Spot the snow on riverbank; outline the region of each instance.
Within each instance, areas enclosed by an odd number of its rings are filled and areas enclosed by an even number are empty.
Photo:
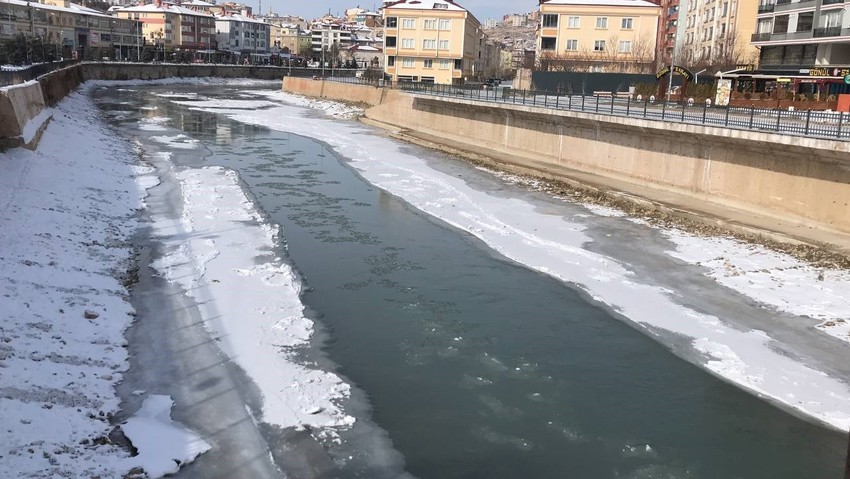
[[[179,284],[196,302],[207,327],[224,352],[252,378],[263,394],[263,421],[283,427],[303,427],[325,428],[318,433],[333,433],[329,428],[350,426],[355,421],[338,407],[338,403],[349,395],[349,386],[332,373],[306,367],[294,359],[298,348],[308,345],[313,331],[313,323],[304,316],[304,308],[300,300],[300,283],[292,269],[272,253],[278,241],[278,229],[266,223],[242,191],[237,175],[232,171],[213,167],[182,171],[176,175],[181,183],[184,208],[180,219],[155,218],[154,236],[165,245],[166,254],[152,264],[167,280]]]
[[[706,267],[709,275],[721,284],[743,293],[759,302],[792,314],[810,317],[822,321],[816,327],[833,336],[846,342],[850,342],[850,272],[818,269],[785,254],[774,252],[762,247],[727,238],[705,238],[674,230],[665,230],[664,234],[677,246],[669,254],[686,262]]]
[[[156,453],[131,458],[128,450],[112,445],[108,437],[114,426],[109,423],[121,404],[114,389],[128,365],[124,330],[130,325],[134,312],[128,301],[127,285],[132,281],[133,251],[129,240],[139,225],[134,215],[144,204],[145,189],[157,183],[149,169],[139,166],[130,144],[119,140],[101,123],[99,112],[86,95],[75,92],[49,111],[54,117],[35,152],[19,148],[0,154],[0,321],[0,474],[0,478],[121,477],[133,468],[161,462]],[[200,451],[175,442],[163,459],[190,462]],[[147,469],[149,479],[164,475]]]
[[[426,161],[405,152],[403,146],[354,123],[332,122],[298,107],[283,106],[259,111],[216,110],[236,120],[321,139],[352,161],[352,165],[370,182],[404,199],[414,206],[476,236],[507,257],[554,277],[581,287],[597,300],[609,305],[625,317],[650,331],[666,330],[692,339],[692,349],[704,355],[704,367],[728,380],[840,429],[850,429],[850,390],[846,384],[774,350],[769,335],[760,331],[741,331],[725,323],[722,319],[693,310],[678,303],[672,291],[641,283],[629,268],[608,257],[587,250],[583,247],[590,240],[579,220],[541,213],[531,204],[523,200],[498,198],[475,190],[464,181],[430,168]],[[293,95],[280,92],[262,92],[262,96],[291,104],[302,105]]]

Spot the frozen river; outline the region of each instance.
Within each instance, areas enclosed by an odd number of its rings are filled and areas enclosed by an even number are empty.
[[[556,199],[459,161],[385,138],[383,132],[286,102],[288,97],[245,87],[172,85],[97,89],[94,98],[122,134],[137,140],[162,181],[149,198],[152,229],[140,242],[146,245],[140,283],[135,295],[139,323],[130,332],[132,367],[122,388],[125,402],[132,406],[134,389],[173,395],[175,417],[207,439],[214,449],[180,472],[181,477],[263,477],[453,477],[700,478],[840,478],[847,437],[834,429],[850,426],[846,378],[850,377],[847,345],[813,328],[817,321],[768,307],[721,284],[676,254],[675,238],[643,223]],[[287,317],[286,338],[279,337],[279,321],[250,338],[252,312]],[[232,217],[243,237],[215,222]],[[145,342],[160,344],[165,336],[174,342],[151,354]],[[227,280],[234,270],[245,279]]]

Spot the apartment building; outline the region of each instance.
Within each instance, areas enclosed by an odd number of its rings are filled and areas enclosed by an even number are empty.
[[[115,9],[114,14],[120,18],[136,20],[142,23],[142,32],[144,37],[148,42],[161,47],[165,50],[208,50],[215,47],[215,17],[210,14],[176,5],[158,3]]]
[[[218,49],[237,53],[252,53],[263,54],[269,51],[270,25],[259,20],[239,14],[223,14],[215,16],[216,36]]]
[[[70,57],[83,54],[92,49],[98,49],[116,58],[125,58],[134,57],[141,42],[141,30],[138,22],[127,19],[116,19],[102,12],[63,0],[49,0],[44,3],[40,3],[15,0],[3,0],[0,5],[0,38],[9,38],[19,34],[32,38],[40,38],[44,44],[55,46],[57,56]]]
[[[542,70],[559,70],[605,72],[649,72],[653,69],[656,41],[661,7],[648,1],[640,0],[542,0],[540,7],[540,25],[537,36],[537,57]]]
[[[485,37],[479,21],[466,9],[453,1],[443,0],[401,0],[384,4],[383,12],[384,32],[385,73],[394,81],[413,81],[446,84],[461,84],[481,73],[476,69]]]
[[[715,71],[719,69],[729,69],[741,64],[754,64],[758,56],[758,49],[751,44],[750,40],[755,28],[755,20],[758,8],[758,0],[688,0],[685,13],[685,23],[683,31],[684,41],[677,61],[695,67],[708,68]]]
[[[313,24],[310,31],[313,56],[315,60],[322,58],[322,52],[330,52],[337,55],[343,50],[352,46],[352,32],[345,24],[341,23],[322,22]]]
[[[779,80],[792,84],[794,91],[830,94],[850,93],[850,86],[844,82],[850,76],[850,2],[846,3],[840,0],[763,0],[758,5],[755,32],[752,36],[752,44],[760,48],[759,69],[755,74],[761,78]]]
[[[661,8],[661,15],[659,19],[656,43],[656,53],[655,53],[657,65],[669,65],[672,61],[675,53],[681,49],[682,45],[682,37],[678,35],[680,6],[685,6],[688,0],[653,0],[653,2],[658,4]]]
[[[270,32],[270,49],[277,51],[281,51],[289,53],[293,55],[300,55],[304,52],[312,50],[312,37],[310,33],[302,30],[298,25],[288,24],[271,24],[269,28]]]

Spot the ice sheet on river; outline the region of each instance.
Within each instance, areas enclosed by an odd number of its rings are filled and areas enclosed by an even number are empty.
[[[823,422],[844,430],[850,428],[850,391],[848,385],[771,348],[771,336],[762,331],[736,329],[720,318],[699,312],[678,302],[675,291],[643,283],[626,265],[606,256],[589,251],[583,245],[593,240],[584,232],[585,226],[577,220],[539,212],[533,204],[523,200],[498,198],[476,190],[465,181],[431,168],[425,160],[405,152],[402,145],[355,123],[334,121],[298,106],[284,105],[255,112],[209,108],[239,121],[324,140],[341,154],[352,160],[352,164],[368,181],[402,198],[419,209],[479,238],[506,257],[579,287],[652,334],[665,330],[690,338],[693,350],[703,354],[702,364],[714,373],[758,394],[763,395]],[[286,103],[303,104],[304,100],[281,92],[263,92],[263,96]],[[839,314],[840,301],[835,301],[834,313]]]
[[[183,213],[179,219],[155,218],[154,236],[165,245],[166,254],[152,265],[169,281],[179,284],[197,303],[208,329],[223,351],[255,381],[263,395],[263,421],[283,427],[311,426],[317,428],[342,427],[353,424],[354,418],[343,413],[337,404],[349,395],[349,386],[333,373],[309,368],[294,360],[297,348],[308,345],[313,331],[313,322],[305,317],[300,297],[301,285],[293,270],[274,254],[279,230],[265,222],[241,189],[236,173],[219,167],[185,170],[177,174],[182,189]]]

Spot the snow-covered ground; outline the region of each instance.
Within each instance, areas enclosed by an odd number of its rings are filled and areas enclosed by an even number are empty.
[[[346,114],[342,104],[335,107],[282,92],[271,91],[258,94],[287,105],[255,111],[220,109],[216,103],[199,98],[192,106],[225,114],[238,121],[308,136],[327,142],[348,159],[368,181],[408,201],[412,205],[474,235],[509,258],[586,290],[593,298],[608,305],[652,334],[662,329],[690,338],[692,349],[704,356],[702,364],[710,371],[738,385],[841,430],[850,429],[850,387],[840,378],[832,377],[775,349],[769,332],[736,328],[723,319],[684,306],[672,290],[643,283],[629,267],[611,258],[590,251],[583,246],[591,241],[581,221],[542,213],[524,200],[497,198],[475,190],[462,179],[436,171],[422,159],[408,153],[399,144],[369,132],[359,124],[339,122],[304,112],[303,106],[316,106],[341,118],[355,114],[354,108]],[[842,337],[840,328],[830,325],[845,316],[850,280],[845,272],[827,272],[823,282],[792,258],[728,240],[701,237],[671,231],[666,234],[677,244],[676,258],[709,267],[706,271],[718,281],[768,306],[798,314],[812,314],[825,321],[820,325]],[[720,266],[713,268],[710,259],[725,258],[740,266],[757,255],[771,260],[759,263],[756,272],[767,269],[764,279],[752,274],[743,280]]]
[[[100,121],[98,111],[85,94],[74,93],[49,112],[54,118],[36,151],[17,149],[0,154],[0,382],[0,477],[120,477],[137,466],[146,469],[151,477],[159,477],[156,471],[173,470],[176,464],[190,462],[203,449],[190,434],[173,436],[166,459],[140,446],[141,456],[129,457],[129,451],[110,443],[111,420],[120,405],[114,389],[128,363],[123,334],[135,314],[128,300],[127,286],[132,278],[133,252],[129,239],[139,225],[133,216],[143,205],[144,190],[155,183],[127,143],[119,141]],[[159,408],[153,418],[131,420],[132,438],[141,445],[157,440],[149,434],[180,429],[167,418],[169,409]],[[162,469],[163,460],[171,466]]]

